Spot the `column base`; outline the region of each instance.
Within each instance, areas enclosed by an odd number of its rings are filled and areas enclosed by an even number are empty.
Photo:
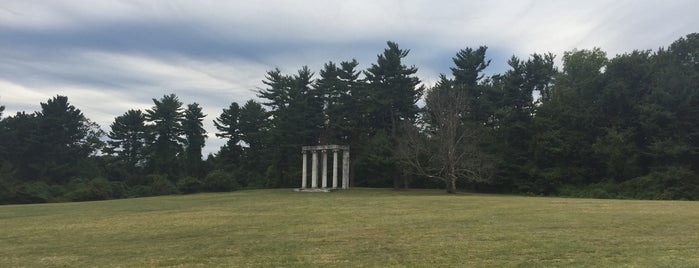
[[[332,188],[304,188],[306,189],[300,188],[295,188],[294,191],[297,192],[321,192],[325,193],[335,191],[340,189]]]

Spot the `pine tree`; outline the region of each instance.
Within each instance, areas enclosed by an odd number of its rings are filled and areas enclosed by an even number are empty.
[[[159,100],[153,98],[154,106],[146,112],[146,118],[149,123],[150,132],[149,139],[149,163],[152,172],[171,175],[177,175],[182,167],[178,163],[178,157],[182,152],[182,144],[184,143],[182,127],[182,122],[184,118],[182,103],[174,93],[169,95],[165,95]]]
[[[390,137],[390,147],[395,148],[398,126],[405,121],[410,122],[414,120],[419,109],[416,104],[422,95],[424,87],[420,85],[420,81],[415,75],[418,69],[414,66],[408,67],[401,62],[408,55],[409,50],[400,49],[397,43],[388,41],[384,53],[377,55],[377,62],[365,71],[367,86],[367,113],[373,135],[382,131],[387,133]],[[399,188],[408,182],[403,180],[397,166],[397,159],[394,155],[388,156],[377,151],[374,155],[369,150],[368,157],[378,157],[385,158],[394,165],[384,166],[385,174],[376,174],[380,176],[393,177],[394,188]],[[380,148],[383,146],[376,146],[373,148]]]
[[[214,120],[214,125],[220,132],[216,133],[216,136],[227,139],[226,144],[221,149],[218,156],[221,160],[223,162],[227,163],[227,165],[238,166],[240,162],[242,151],[240,147],[240,134],[238,122],[240,115],[240,110],[239,106],[236,102],[232,102],[227,109],[224,108],[220,116]]]
[[[189,174],[189,175],[203,177],[202,156],[202,149],[205,145],[206,131],[203,127],[203,120],[207,116],[203,114],[202,109],[197,102],[189,104],[184,112],[184,118],[182,122],[182,128],[185,139],[185,158],[186,168]]]
[[[115,152],[119,158],[126,162],[127,166],[132,169],[136,167],[140,162],[144,160],[144,150],[147,133],[145,125],[145,115],[139,110],[130,110],[120,116],[116,117],[114,121],[110,126],[111,130],[108,134],[109,140],[107,142],[111,151]]]

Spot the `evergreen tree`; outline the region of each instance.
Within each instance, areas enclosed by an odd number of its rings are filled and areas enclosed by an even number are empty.
[[[420,81],[415,75],[418,69],[414,66],[408,67],[401,61],[408,55],[409,50],[400,49],[397,43],[388,41],[384,53],[377,55],[377,62],[373,64],[364,72],[367,85],[367,112],[372,135],[381,131],[387,132],[390,136],[391,147],[395,147],[398,127],[404,121],[410,122],[414,120],[419,109],[416,104],[422,95],[424,87],[420,85]],[[385,166],[383,174],[375,175],[393,177],[394,188],[400,188],[408,182],[401,179],[397,164],[397,158],[390,156],[392,165]],[[381,154],[374,154],[368,150],[369,157],[380,157]]]
[[[165,95],[159,100],[153,98],[154,106],[146,112],[146,120],[151,123],[150,127],[149,144],[149,164],[152,172],[170,175],[177,175],[181,168],[178,162],[178,157],[182,152],[182,144],[184,143],[182,126],[182,122],[184,118],[182,103],[175,94]]]
[[[267,136],[267,131],[269,131],[268,113],[262,106],[261,104],[253,100],[248,100],[240,110],[239,120],[238,125],[239,125],[238,130],[241,141],[245,142],[250,150],[259,150],[264,146]]]
[[[130,110],[120,116],[116,117],[114,121],[110,126],[111,130],[108,134],[109,140],[108,142],[110,151],[115,152],[120,159],[126,163],[129,168],[134,169],[144,160],[144,150],[147,133],[145,125],[145,115],[139,110]]]
[[[269,159],[272,157],[269,154],[270,149],[268,145],[271,137],[269,135],[270,128],[268,114],[261,104],[252,100],[248,100],[240,110],[239,123],[238,121],[240,138],[243,143],[248,145],[243,150],[242,166],[245,170],[247,175],[248,181],[246,182],[248,186],[263,187],[267,187],[271,186],[269,181],[265,173],[270,163]]]
[[[206,131],[203,127],[203,119],[207,116],[203,114],[202,109],[197,102],[189,104],[184,112],[184,118],[182,122],[182,130],[185,137],[185,160],[186,168],[189,174],[190,175],[199,177],[203,176],[202,149],[205,145]]]
[[[371,113],[372,126],[377,130],[382,129],[390,133],[395,136],[399,122],[406,120],[409,121],[414,120],[418,111],[417,102],[423,94],[424,87],[420,85],[420,80],[415,76],[418,68],[414,66],[408,67],[402,63],[402,59],[406,57],[410,50],[404,50],[399,48],[398,44],[388,41],[388,48],[384,50],[384,53],[377,56],[377,62],[373,64],[364,72],[368,86],[368,98],[372,101],[370,109]]]
[[[240,133],[238,123],[240,115],[240,110],[239,106],[236,102],[232,102],[227,109],[224,108],[220,116],[214,120],[214,125],[220,132],[216,133],[216,136],[227,139],[226,144],[221,149],[218,156],[221,161],[236,167],[240,164],[240,160],[242,152],[240,145]]]
[[[59,183],[64,183],[81,172],[78,163],[92,153],[100,149],[101,144],[99,139],[102,133],[98,126],[85,118],[81,111],[69,103],[66,96],[57,96],[41,104],[42,110],[36,115],[39,119],[39,132],[36,137],[38,147],[36,152],[42,159],[41,164],[33,164],[38,170],[38,177],[47,178],[50,182]]]
[[[270,140],[270,147],[276,151],[271,154],[275,158],[272,165],[274,179],[277,186],[295,186],[300,173],[298,148],[305,145],[318,144],[321,130],[323,126],[323,110],[322,93],[314,87],[313,73],[305,65],[293,76],[283,75],[278,68],[267,73],[265,83],[269,88],[258,90],[258,96],[268,100],[264,104],[270,107],[271,121]]]
[[[556,76],[554,85],[550,91],[550,99],[544,102],[537,110],[534,125],[536,130],[532,143],[533,152],[531,153],[535,163],[532,172],[536,177],[531,184],[519,186],[521,191],[530,191],[554,195],[561,184],[576,185],[598,182],[603,175],[598,172],[603,169],[598,159],[594,158],[593,145],[601,130],[597,124],[602,115],[596,102],[605,85],[605,76],[602,71],[606,67],[608,60],[605,53],[599,49],[592,50],[576,50],[564,53],[563,62],[563,71]]]
[[[316,81],[315,86],[322,95],[323,99],[325,121],[323,134],[321,136],[322,143],[334,143],[351,144],[357,135],[357,130],[361,127],[360,120],[362,114],[358,109],[358,100],[352,97],[360,93],[360,83],[358,80],[360,72],[355,70],[358,64],[356,60],[341,62],[339,66],[332,62],[326,63],[320,73],[320,78]]]

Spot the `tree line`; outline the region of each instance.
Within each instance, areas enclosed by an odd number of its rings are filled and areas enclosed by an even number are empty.
[[[444,187],[449,193],[463,188],[471,191],[608,198],[677,199],[698,199],[699,195],[699,34],[693,33],[655,51],[635,51],[610,58],[600,48],[564,52],[560,70],[554,63],[554,54],[532,54],[527,59],[510,58],[507,72],[485,76],[491,61],[486,58],[487,47],[465,48],[455,54],[450,74],[441,74],[436,84],[427,88],[416,75],[418,69],[403,62],[410,52],[392,41],[366,70],[358,70],[358,61],[327,62],[317,74],[305,66],[290,75],[277,68],[266,72],[256,99],[240,104],[233,102],[213,119],[217,136],[227,141],[216,154],[201,156],[207,135],[202,123],[206,118],[199,103],[183,104],[174,93],[153,99],[153,106],[145,111],[129,110],[114,119],[106,132],[88,118],[64,96],[54,96],[41,105],[41,111],[4,116],[0,107],[0,203],[24,203],[103,199],[250,188],[298,187],[301,170],[300,146],[319,144],[346,144],[352,148],[350,185],[363,187],[426,188]]]

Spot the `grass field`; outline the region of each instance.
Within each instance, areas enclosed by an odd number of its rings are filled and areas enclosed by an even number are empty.
[[[277,189],[130,199],[95,202],[0,206],[0,267],[91,267],[96,266],[119,267],[168,266],[317,267],[433,267],[437,266],[480,267],[574,267],[699,267],[699,203],[676,201],[634,201],[546,198],[464,194],[446,195],[440,190],[395,191],[379,189],[358,189],[328,193],[295,193],[288,189]]]

